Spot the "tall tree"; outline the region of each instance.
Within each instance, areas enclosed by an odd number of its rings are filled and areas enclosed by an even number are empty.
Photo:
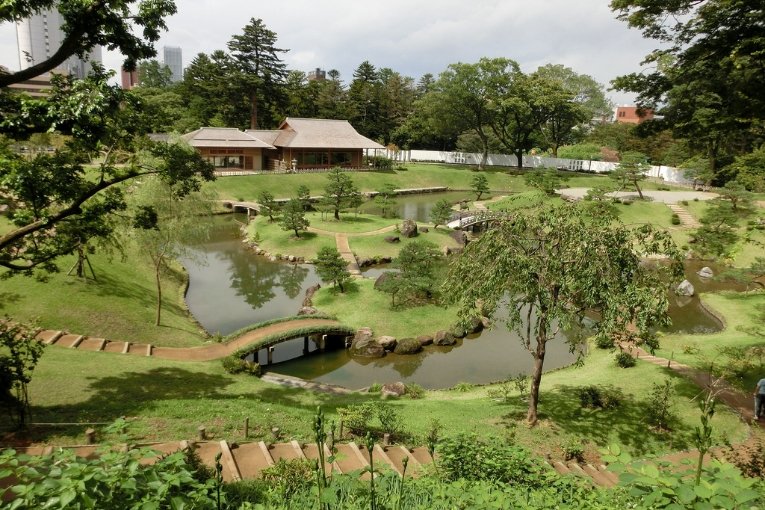
[[[382,123],[382,83],[377,69],[368,61],[363,61],[353,73],[353,79],[347,92],[351,110],[351,122],[362,135],[375,139],[380,137],[384,130]]]
[[[676,277],[683,273],[680,255],[668,234],[645,225],[638,229],[629,229],[607,218],[584,217],[574,204],[544,208],[531,213],[518,214],[486,232],[482,237],[467,246],[464,253],[451,267],[444,294],[452,297],[460,305],[460,317],[466,321],[481,314],[494,314],[502,302],[507,304],[509,329],[515,332],[534,360],[527,417],[528,424],[535,425],[538,419],[539,392],[548,342],[553,341],[561,332],[580,324],[589,311],[596,311],[601,318],[596,327],[599,336],[623,332],[629,324],[634,324],[641,335],[650,335],[650,328],[667,322],[668,299],[660,274],[671,269]],[[641,262],[644,254],[663,253],[671,257],[672,265],[647,265]]]
[[[284,85],[287,75],[286,65],[281,59],[280,55],[290,50],[276,48],[277,34],[267,28],[261,19],[251,18],[250,22],[243,28],[243,33],[232,37],[228,44],[228,48],[242,73],[240,85],[248,92],[251,105],[251,128],[256,129],[262,126],[275,126],[278,121],[277,115],[284,103],[285,97]]]
[[[688,139],[690,147],[710,160],[712,170],[721,181],[727,177],[718,172],[737,155],[750,151],[761,139],[762,122],[765,118],[765,97],[762,93],[762,70],[765,66],[765,53],[762,49],[765,32],[765,8],[761,3],[748,0],[680,0],[669,2],[658,0],[612,0],[610,6],[620,20],[626,21],[629,26],[642,30],[644,36],[658,41],[659,47],[648,55],[643,62],[652,69],[644,73],[634,73],[617,78],[613,83],[617,89],[639,93],[637,103],[642,107],[657,109],[664,119],[654,124],[671,127],[676,137]],[[651,127],[652,122],[644,123],[646,129]]]
[[[280,223],[283,229],[287,231],[294,231],[296,238],[300,238],[300,232],[306,229],[310,224],[305,216],[305,212],[303,205],[299,199],[290,199],[285,205],[282,210],[282,214],[280,219]]]
[[[315,261],[317,273],[323,282],[330,282],[338,288],[342,294],[345,289],[345,284],[352,278],[347,268],[347,263],[342,257],[335,247],[324,247],[320,248]]]
[[[630,187],[635,189],[638,193],[641,201],[644,197],[639,183],[647,178],[646,172],[650,166],[646,162],[646,158],[644,154],[637,152],[628,152],[622,155],[621,160],[619,164],[610,175],[618,184],[620,190]]]
[[[155,59],[152,59],[140,62],[137,68],[139,80],[141,87],[160,88],[164,88],[168,86],[172,83],[172,72],[169,66],[162,64]]]

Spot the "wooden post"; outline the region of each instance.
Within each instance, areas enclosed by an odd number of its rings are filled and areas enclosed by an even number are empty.
[[[93,428],[89,428],[85,431],[86,443],[86,444],[91,445],[95,444],[96,442],[96,433],[94,429]]]
[[[390,439],[390,435],[389,433],[385,433],[383,436],[383,446],[388,446],[391,444]]]
[[[203,441],[206,440],[206,430],[205,426],[201,425],[198,428],[198,439]]]
[[[249,417],[247,417],[245,418],[244,427],[244,438],[247,439],[249,434]]]
[[[319,351],[323,353],[326,347],[326,342],[327,336],[326,334],[322,334],[319,341]]]
[[[273,427],[271,430],[272,435],[275,442],[279,439],[280,435],[280,429],[277,427]]]
[[[272,346],[267,348],[267,364],[269,365],[273,364],[273,357],[274,347]]]

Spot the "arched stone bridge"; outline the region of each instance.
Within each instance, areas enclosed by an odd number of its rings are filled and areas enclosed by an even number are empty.
[[[463,229],[474,225],[494,222],[508,218],[510,216],[507,212],[485,211],[479,211],[452,221],[447,224],[448,227],[454,229]]]
[[[210,361],[236,354],[243,356],[297,338],[319,335],[351,336],[354,330],[332,319],[306,317],[266,325],[249,331],[230,341],[223,343],[213,343],[197,347],[183,348],[161,347],[150,344],[111,340],[67,333],[62,331],[44,330],[37,334],[36,338],[45,344],[85,351],[98,351],[156,357],[165,359],[183,361]]]

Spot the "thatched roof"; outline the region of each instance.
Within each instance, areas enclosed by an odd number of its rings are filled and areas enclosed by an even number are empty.
[[[268,142],[277,147],[294,148],[339,149],[384,149],[385,147],[374,141],[359,134],[347,120],[310,119],[298,118],[287,118],[281,124],[278,130],[268,131],[262,131],[248,130],[247,132],[260,139]]]

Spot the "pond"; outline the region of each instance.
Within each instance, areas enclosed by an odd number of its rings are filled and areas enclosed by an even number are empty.
[[[404,195],[396,197],[394,208],[397,217],[403,219],[412,219],[419,222],[430,223],[430,212],[437,201],[444,199],[451,203],[455,204],[463,200],[476,198],[474,194],[464,191],[454,191],[450,192],[443,192],[412,195]],[[379,215],[383,212],[373,199],[364,203],[360,208],[360,212]]]
[[[225,335],[254,323],[295,314],[301,306],[305,290],[320,281],[312,266],[277,263],[256,255],[241,241],[236,217],[241,221],[245,217],[229,215],[218,218],[210,240],[194,249],[194,256],[183,260],[191,278],[186,300],[191,312],[207,331]],[[344,349],[318,353],[312,342],[309,347],[310,354],[303,357],[303,340],[299,339],[276,346],[270,370],[316,381],[356,388],[393,381],[415,382],[429,388],[449,387],[460,382],[487,383],[530,371],[531,357],[517,338],[499,323],[495,328],[467,338],[452,347],[428,346],[424,352],[414,355],[402,356],[391,354],[382,359],[367,360],[350,357]],[[698,298],[679,298],[672,293],[670,312],[674,323],[667,331],[701,333],[719,330],[722,326],[717,319],[701,307]],[[549,344],[545,365],[547,371],[567,365],[574,361],[575,355],[569,352],[565,333]],[[703,281],[694,274],[703,264],[690,263],[686,271],[688,278],[700,292],[735,287],[711,281]],[[369,268],[364,275],[373,278],[385,268]],[[439,199],[436,195],[430,195],[432,201]],[[260,361],[266,361],[261,352]]]

